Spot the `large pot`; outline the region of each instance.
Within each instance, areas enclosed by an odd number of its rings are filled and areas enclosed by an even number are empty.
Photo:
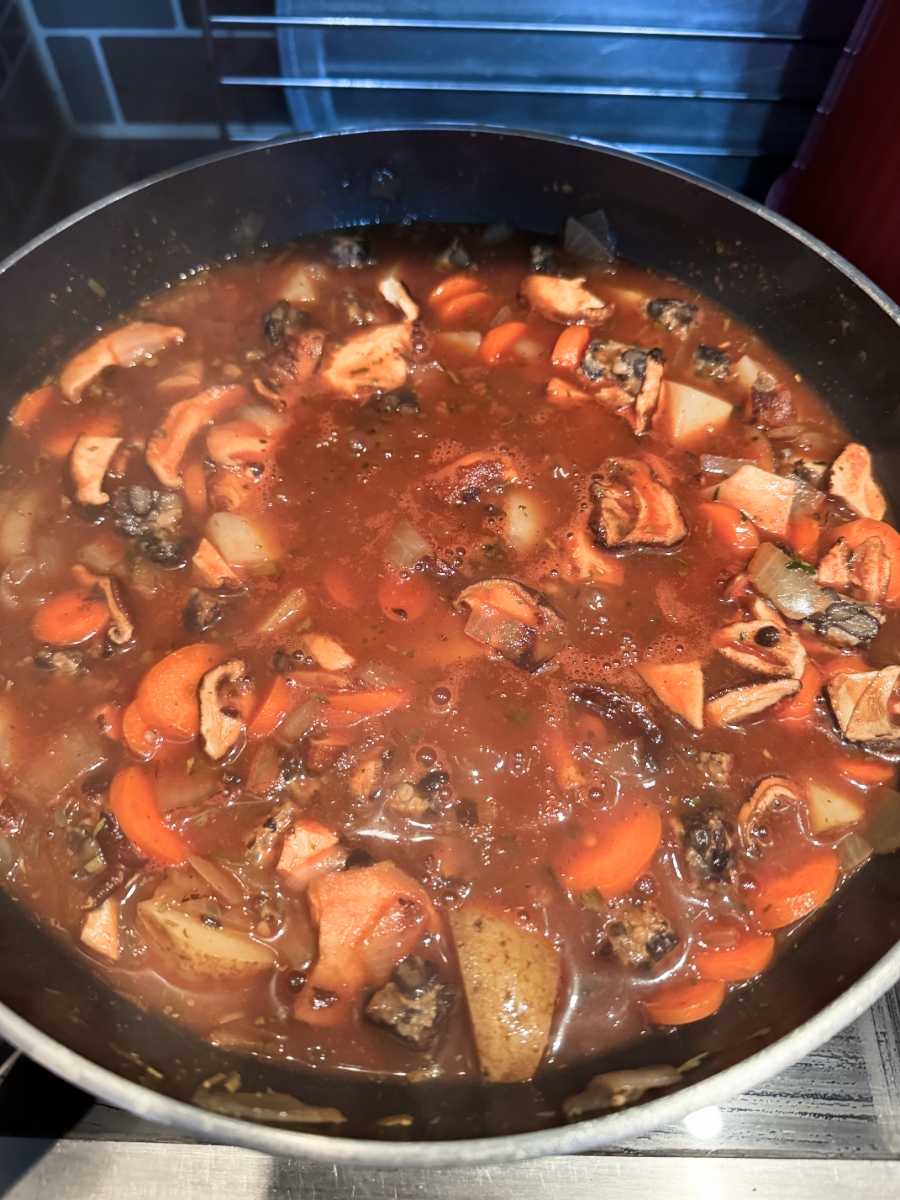
[[[862,276],[823,245],[753,202],[687,175],[619,152],[559,138],[444,127],[309,137],[227,154],[126,190],[58,226],[0,265],[0,405],[5,410],[96,327],[193,267],[249,247],[255,232],[271,244],[310,231],[411,218],[449,222],[505,222],[524,229],[554,234],[568,217],[604,207],[623,255],[703,291],[754,327],[833,405],[855,435],[874,449],[887,490],[898,495],[896,362],[900,361],[900,310]],[[631,1049],[515,1085],[427,1083],[414,1086],[318,1075],[215,1049],[157,1014],[143,1012],[105,986],[3,892],[0,897],[0,1032],[35,1060],[102,1099],[154,1120],[180,1125],[202,1138],[344,1163],[458,1165],[576,1151],[624,1140],[757,1085],[799,1059],[853,1020],[900,977],[900,872],[891,857],[875,858],[856,875],[764,977],[731,997],[715,1017],[670,1033],[652,1033]],[[244,1091],[274,1090],[340,1108],[348,1117],[342,1136],[330,1137],[216,1116],[189,1103],[200,1081],[220,1071],[239,1071]],[[681,1064],[699,1054],[707,1055],[681,1086],[640,1105],[577,1123],[548,1115],[597,1071],[654,1063]],[[400,1112],[414,1116],[412,1126],[379,1127],[375,1119]]]

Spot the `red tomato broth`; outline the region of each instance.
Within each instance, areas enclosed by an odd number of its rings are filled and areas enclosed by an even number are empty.
[[[564,410],[546,402],[545,386],[556,374],[589,388],[579,369],[552,366],[551,353],[562,327],[519,302],[529,243],[518,236],[493,247],[468,234],[477,287],[490,297],[448,321],[448,329],[487,332],[504,305],[543,351],[526,362],[512,353],[490,363],[436,337],[441,317],[425,300],[447,274],[434,261],[452,234],[417,229],[373,233],[371,267],[338,269],[324,237],[204,271],[143,303],[136,319],[179,325],[187,336],[141,367],[111,369],[88,387],[77,409],[53,399],[24,431],[12,429],[0,446],[6,497],[35,493],[38,513],[27,547],[40,566],[9,591],[0,661],[17,714],[18,739],[0,831],[21,854],[7,886],[77,944],[86,897],[111,864],[92,874],[110,779],[137,760],[125,746],[89,731],[89,712],[102,703],[132,704],[149,670],[174,649],[205,641],[243,662],[261,706],[279,670],[295,681],[289,710],[276,729],[243,740],[219,763],[210,763],[188,720],[163,728],[162,751],[140,770],[183,767],[190,787],[161,815],[193,854],[236,873],[245,899],[223,918],[275,953],[275,968],[247,979],[185,979],[148,942],[135,908],[159,889],[162,869],[130,869],[118,892],[122,954],[117,962],[91,961],[120,989],[218,1042],[321,1067],[405,1074],[432,1060],[449,1076],[478,1076],[478,1064],[448,925],[423,937],[416,949],[457,992],[447,1028],[428,1055],[406,1047],[356,1013],[338,1028],[308,1026],[290,1015],[315,957],[315,932],[304,895],[282,888],[274,866],[249,862],[246,839],[285,800],[376,860],[388,859],[430,891],[440,914],[476,901],[493,904],[561,946],[565,971],[546,1063],[560,1063],[634,1040],[648,1024],[643,1003],[692,978],[691,948],[710,920],[727,919],[750,931],[761,869],[776,858],[785,870],[842,842],[844,827],[813,838],[802,814],[777,818],[752,854],[735,842],[735,878],[727,887],[700,888],[685,866],[684,823],[718,805],[732,826],[761,776],[783,774],[802,780],[839,749],[832,718],[821,700],[798,734],[770,708],[743,724],[695,731],[664,708],[633,669],[640,662],[701,661],[707,695],[748,681],[747,673],[710,648],[711,633],[739,615],[724,590],[750,556],[709,548],[700,453],[758,461],[763,430],[741,420],[747,389],[734,377],[698,380],[690,361],[696,344],[726,345],[733,365],[745,352],[791,391],[797,425],[812,436],[817,458],[833,459],[848,439],[822,402],[750,331],[687,288],[620,261],[614,274],[564,260],[615,312],[591,337],[665,350],[665,377],[737,405],[725,429],[683,448],[652,432],[638,439],[626,419],[594,399]],[[166,567],[147,558],[134,538],[114,576],[135,628],[134,642],[111,653],[98,637],[80,648],[75,671],[37,669],[30,623],[45,596],[72,588],[71,568],[112,525],[111,507],[86,513],[71,501],[65,466],[41,454],[41,439],[112,413],[129,443],[145,444],[176,399],[158,384],[200,360],[204,384],[243,383],[251,404],[266,404],[252,383],[274,354],[261,319],[280,299],[288,267],[312,264],[317,301],[297,303],[334,344],[358,331],[359,310],[375,319],[363,329],[401,319],[375,290],[387,263],[423,309],[407,382],[419,412],[378,413],[377,403],[337,397],[316,377],[288,399],[269,464],[257,473],[204,460],[205,429],[194,438],[182,466],[200,462],[215,512],[214,479],[223,479],[277,530],[277,561],[236,567],[242,588],[213,595],[221,613],[210,629],[187,628],[181,615],[201,584],[189,563],[201,536],[196,469],[178,535],[184,561]],[[594,583],[573,571],[570,547],[589,506],[588,485],[604,458],[640,458],[645,451],[665,465],[690,533],[676,549],[622,554],[624,583]],[[548,670],[530,673],[465,636],[466,612],[453,603],[461,587],[492,576],[514,579],[546,597],[565,625]],[[615,829],[630,805],[651,805],[659,817],[659,845],[622,884],[623,895],[569,895],[561,866],[586,830]],[[663,736],[641,745],[653,764],[607,768],[608,753],[636,733],[568,695],[576,683],[638,696]],[[635,969],[610,952],[608,928],[623,901],[660,910],[679,940],[659,960]],[[460,504],[443,500],[432,478],[442,467],[479,450],[502,451],[513,462],[517,481]],[[327,703],[328,667],[301,644],[308,631],[335,639],[354,665],[345,672],[356,692],[381,689],[396,698],[382,708],[363,700]],[[83,767],[58,787],[33,768],[16,773],[57,732],[73,728],[89,739]],[[701,310],[685,340],[655,325],[631,295],[684,297]],[[364,753],[376,745],[392,751],[384,793],[375,800],[355,800],[349,780]],[[410,525],[432,550],[423,568],[389,563],[386,549],[401,522]],[[447,776],[417,815],[389,808],[390,790],[440,771]],[[510,542],[503,507],[510,492],[541,509],[538,534]],[[714,784],[691,757],[700,749],[734,755],[729,781]],[[137,449],[105,489],[156,484]],[[299,587],[309,600],[295,619],[263,632],[280,600]],[[544,742],[548,719],[570,745],[571,779]],[[888,610],[879,641],[895,643],[900,619]],[[275,790],[253,795],[250,783],[267,772]],[[308,719],[287,745],[281,730]],[[157,702],[140,710],[148,727]],[[243,419],[227,410],[217,423]]]

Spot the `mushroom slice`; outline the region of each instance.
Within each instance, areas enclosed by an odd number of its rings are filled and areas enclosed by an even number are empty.
[[[842,500],[859,516],[881,520],[886,510],[886,500],[872,477],[872,466],[869,451],[862,445],[850,442],[832,464],[829,485],[830,493]]]
[[[839,538],[819,563],[818,578],[820,585],[842,591],[848,591],[853,598],[867,605],[880,604],[886,597],[891,577],[891,562],[881,538],[872,535],[852,551],[844,538]]]
[[[238,742],[244,730],[244,723],[240,712],[232,703],[234,697],[225,693],[240,693],[246,683],[246,665],[243,660],[235,658],[211,669],[201,679],[198,691],[200,714],[200,731],[202,744],[208,756],[215,761],[221,760]]]
[[[202,538],[197,550],[192,558],[192,562],[202,580],[207,586],[215,589],[232,588],[239,588],[241,584],[240,579],[211,542],[206,538]]]
[[[85,388],[105,369],[112,366],[131,367],[153,356],[172,344],[180,344],[186,335],[181,328],[146,322],[133,322],[100,338],[90,346],[71,358],[60,373],[60,388],[67,401],[78,403]]]
[[[761,712],[782,700],[794,695],[800,690],[800,679],[775,679],[764,683],[740,686],[708,700],[705,707],[706,720],[711,726],[723,726],[736,723]]]
[[[675,497],[659,483],[651,468],[641,460],[626,458],[608,458],[593,478],[590,495],[595,504],[587,522],[598,542],[608,548],[633,547],[648,545],[668,547],[676,545],[686,536],[687,528]]]
[[[757,785],[748,801],[741,808],[738,818],[738,828],[742,839],[746,847],[753,849],[759,839],[766,836],[766,829],[762,823],[768,810],[778,811],[787,805],[801,803],[803,799],[798,788],[790,779],[783,777],[771,776],[765,778]]]
[[[412,352],[411,323],[399,323],[371,327],[353,336],[331,353],[321,373],[322,379],[332,390],[348,398],[367,396],[374,391],[390,391],[400,387],[407,379],[408,359]]]
[[[517,666],[534,674],[552,658],[564,633],[563,621],[549,603],[536,592],[511,579],[491,578],[471,585],[460,592],[454,600],[454,607],[466,606],[470,613],[464,630],[469,637],[495,651]]]
[[[239,403],[246,398],[246,390],[238,385],[216,385],[190,398],[177,402],[167,411],[162,423],[153,433],[147,444],[146,459],[149,467],[164,486],[171,488],[179,488],[183,485],[180,470],[181,461],[192,439],[202,428],[225,410]]]
[[[76,440],[70,453],[69,470],[75,487],[76,499],[80,504],[87,506],[101,506],[109,503],[110,497],[102,488],[103,482],[111,461],[123,441],[122,437],[109,437],[81,434]]]
[[[81,585],[87,588],[95,588],[100,591],[110,613],[110,624],[107,630],[107,635],[110,641],[119,646],[127,644],[134,638],[134,625],[118,598],[115,584],[110,576],[96,576],[81,564],[75,564],[72,568],[72,574]]]
[[[828,697],[844,738],[856,742],[877,742],[900,739],[900,726],[892,723],[890,701],[900,676],[900,666],[890,666],[874,671],[836,675],[826,686]]]
[[[399,280],[393,277],[389,277],[379,282],[378,291],[388,303],[400,309],[405,319],[410,322],[418,320],[420,313],[419,307],[412,298],[405,285]]]
[[[482,491],[499,487],[517,481],[518,475],[515,465],[507,454],[497,451],[476,451],[453,462],[430,476],[441,498],[448,502],[458,504],[469,503],[479,498]]]
[[[255,390],[261,395],[274,402],[281,409],[300,398],[303,388],[317,370],[323,353],[325,334],[322,330],[310,330],[295,336],[288,337],[279,345],[278,350],[266,360],[262,373],[253,383]]]
[[[668,331],[682,337],[686,336],[699,311],[698,306],[684,300],[667,298],[657,298],[649,300],[646,307],[648,316],[654,321]]]
[[[551,321],[566,324],[600,325],[613,313],[613,306],[608,304],[584,287],[586,278],[566,279],[545,274],[531,274],[523,280],[520,290],[522,296],[532,308]]]
[[[808,657],[797,634],[770,620],[736,622],[718,630],[712,636],[712,645],[726,658],[757,673],[778,678],[801,678]]]

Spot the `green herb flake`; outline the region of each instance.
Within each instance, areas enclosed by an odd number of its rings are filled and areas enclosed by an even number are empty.
[[[531,720],[531,714],[527,711],[522,710],[512,713],[512,718],[520,724],[525,725]]]
[[[580,898],[582,906],[593,911],[601,911],[604,906],[603,896],[597,888],[593,887],[582,893]]]

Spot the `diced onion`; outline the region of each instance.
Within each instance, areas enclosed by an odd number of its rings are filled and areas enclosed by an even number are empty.
[[[525,489],[514,489],[505,494],[503,503],[506,515],[505,535],[508,541],[518,550],[528,550],[534,547],[543,535],[544,529],[540,504],[536,496]]]
[[[745,354],[736,363],[734,369],[734,374],[738,380],[748,388],[752,388],[756,382],[758,375],[763,372],[761,366],[754,360]]]
[[[269,532],[260,522],[253,521],[236,513],[218,512],[211,516],[206,525],[205,534],[231,566],[258,566],[278,559],[279,553]]]
[[[286,423],[285,417],[268,405],[260,403],[249,403],[238,409],[236,414],[239,418],[247,421],[257,426],[269,437],[273,437]]]
[[[295,618],[303,614],[308,606],[309,602],[308,594],[304,588],[300,587],[292,590],[267,616],[257,627],[257,632],[264,633],[274,632]]]
[[[280,740],[290,742],[296,741],[312,728],[321,714],[323,706],[323,701],[312,696],[298,707],[293,713],[289,714],[280,727],[278,733]]]
[[[190,865],[212,888],[218,898],[229,905],[241,905],[245,898],[244,890],[236,877],[231,873],[204,858],[197,856],[190,856],[188,860]]]
[[[30,490],[13,498],[0,521],[0,561],[7,562],[18,556],[28,554],[31,548],[32,530],[39,502],[37,490]]]
[[[749,578],[760,593],[790,619],[801,620],[828,607],[828,598],[812,576],[802,569],[792,569],[790,565],[791,560],[772,543],[763,543],[756,552],[748,567]]]
[[[5,608],[16,608],[21,600],[20,590],[29,578],[37,571],[38,564],[36,559],[27,555],[20,555],[11,560],[6,569],[0,576],[0,600]]]
[[[855,832],[849,835],[839,846],[839,855],[842,868],[846,871],[853,871],[870,857],[873,852],[873,846],[865,839]]]
[[[482,341],[482,334],[476,331],[454,331],[452,332],[443,332],[438,335],[441,342],[446,344],[447,346],[471,357],[476,357]]]
[[[388,561],[399,570],[410,570],[420,561],[432,553],[432,549],[428,542],[408,523],[403,523],[396,528],[392,534],[386,549],[386,556]]]
[[[873,850],[877,853],[890,853],[900,848],[900,793],[892,789],[884,788],[881,793],[881,802],[870,820],[867,832]]]
[[[726,476],[730,476],[736,473],[742,466],[749,465],[753,466],[757,465],[754,460],[742,458],[735,458],[706,454],[702,454],[700,458],[701,470],[707,474]]]

